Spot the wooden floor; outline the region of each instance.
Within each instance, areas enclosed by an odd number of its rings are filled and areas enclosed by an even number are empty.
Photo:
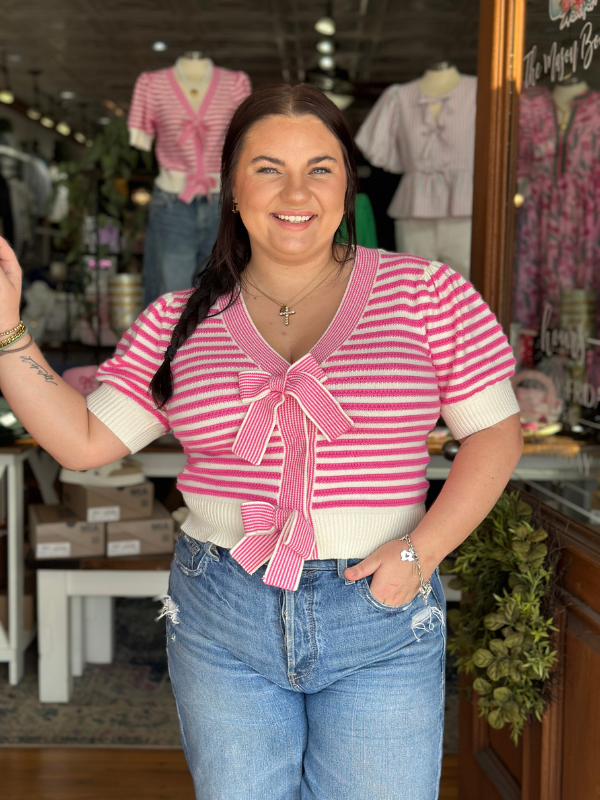
[[[143,750],[68,748],[0,748],[0,800],[108,800],[194,800],[192,782],[181,750]],[[457,800],[458,760],[457,755],[446,755],[444,759],[439,800]]]

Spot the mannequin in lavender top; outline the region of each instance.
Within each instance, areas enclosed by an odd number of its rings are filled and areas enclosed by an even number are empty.
[[[412,252],[448,263],[468,279],[470,271],[471,216],[452,217],[438,218],[415,218],[399,219],[395,221],[396,245],[398,252]],[[443,61],[431,65],[424,73],[418,83],[419,90],[425,98],[440,98],[455,90],[461,82],[462,76],[456,67],[449,62]],[[440,119],[443,103],[442,99],[438,102],[427,103],[428,112],[435,126],[443,128],[443,123]]]

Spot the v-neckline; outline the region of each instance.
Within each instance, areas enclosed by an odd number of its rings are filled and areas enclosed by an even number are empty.
[[[342,299],[334,316],[326,330],[315,345],[303,356],[292,363],[279,354],[262,336],[251,318],[241,294],[229,308],[225,308],[229,298],[225,296],[219,298],[218,304],[223,313],[223,320],[231,336],[243,352],[257,365],[271,374],[280,374],[289,370],[309,354],[320,364],[341,346],[350,335],[358,323],[365,309],[372,290],[379,261],[379,251],[357,246],[354,267]]]
[[[170,81],[179,100],[186,110],[194,116],[200,116],[212,99],[217,85],[218,69],[212,63],[210,79],[204,96],[197,110],[194,109],[176,77],[175,70],[175,65],[168,70],[168,76]]]

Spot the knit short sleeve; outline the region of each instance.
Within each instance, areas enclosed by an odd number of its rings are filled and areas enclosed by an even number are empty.
[[[427,291],[424,315],[428,344],[439,387],[442,416],[456,439],[461,439],[519,412],[518,405],[509,378],[514,374],[515,362],[512,349],[496,318],[474,287],[460,275],[447,266],[434,262],[425,269]]]
[[[401,151],[401,145],[398,127],[401,121],[401,110],[399,106],[399,94],[397,85],[392,85],[385,90],[361,126],[355,138],[355,142],[361,151],[371,164],[393,173],[400,174],[406,171]]]
[[[130,134],[130,141],[134,146],[138,146],[142,149],[149,149],[153,138],[156,134],[156,119],[151,84],[151,76],[145,72],[140,74],[136,82],[129,110],[127,124]]]
[[[232,97],[236,108],[251,94],[252,90],[251,82],[249,76],[244,72],[238,72],[237,74],[235,83],[232,90]]]
[[[88,409],[97,417],[134,453],[170,429],[166,413],[157,409],[151,395],[149,384],[163,360],[163,355],[170,341],[171,329],[168,313],[167,295],[152,303],[138,318],[121,339],[112,358],[102,364],[95,376],[102,383],[101,387],[87,397]]]

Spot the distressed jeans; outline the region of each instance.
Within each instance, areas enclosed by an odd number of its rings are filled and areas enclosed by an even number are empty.
[[[307,560],[298,589],[292,592],[263,584],[264,566],[250,576],[230,555],[228,549],[181,534],[176,548],[165,607],[169,669],[178,709],[183,746],[199,800],[434,800],[438,797],[442,755],[445,651],[445,600],[437,570],[432,577],[433,590],[426,605],[420,594],[402,607],[381,604],[370,592],[370,577],[353,582],[344,579],[344,569],[362,559]]]
[[[155,185],[153,191],[144,246],[144,297],[146,306],[163,294],[190,288],[197,265],[210,255],[217,234],[219,222],[219,195],[196,196],[190,204],[180,201],[176,194],[164,191]]]

